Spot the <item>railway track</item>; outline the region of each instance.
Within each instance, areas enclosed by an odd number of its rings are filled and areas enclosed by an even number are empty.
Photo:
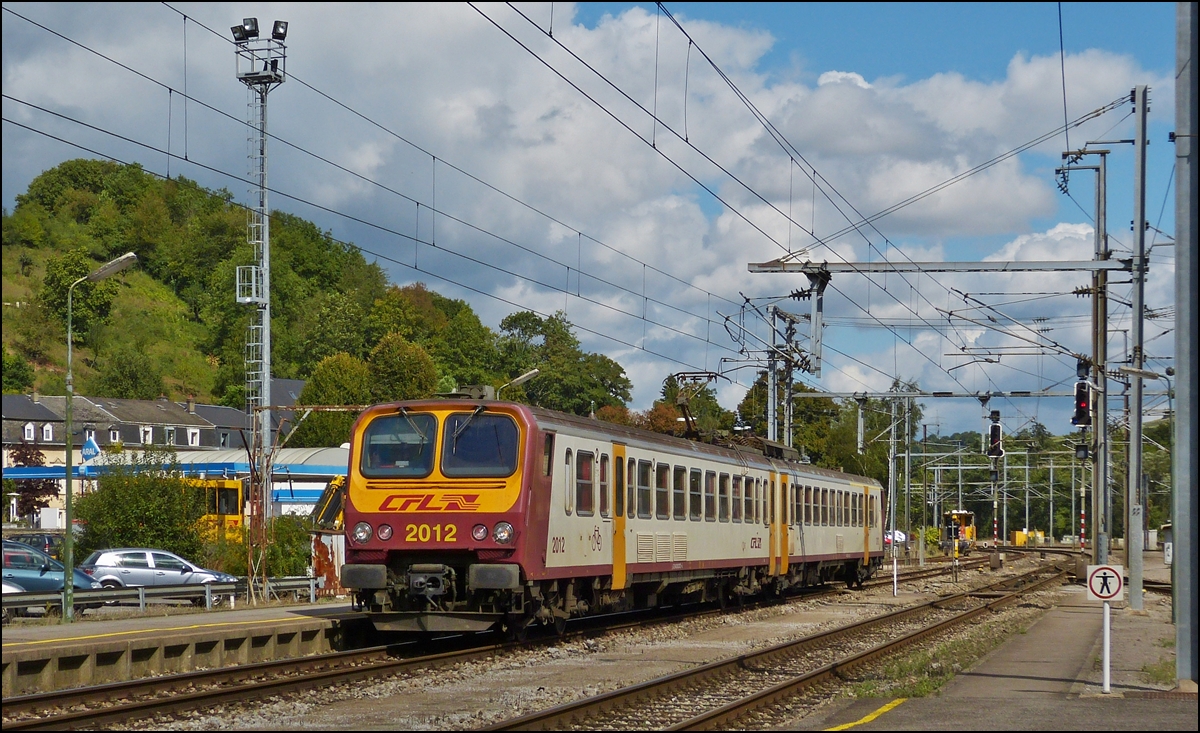
[[[780,645],[712,663],[630,687],[498,723],[485,730],[637,729],[693,730],[722,729],[744,725],[738,719],[795,695],[807,688],[835,679],[839,674],[964,623],[1019,598],[1023,594],[1062,581],[1065,571],[1041,569],[996,583],[982,591],[957,594]]]
[[[3,700],[3,730],[57,730],[98,726],[182,712],[340,683],[384,677],[495,657],[510,651],[536,645],[552,644],[564,639],[590,636],[724,613],[717,608],[664,616],[660,614],[596,626],[581,618],[578,630],[570,629],[562,636],[549,636],[528,641],[474,645],[440,653],[415,656],[408,653],[411,647],[402,645],[381,646],[308,657],[267,662],[21,696]],[[801,595],[755,604],[765,606],[844,592],[836,586],[823,586]],[[902,573],[899,578],[904,581],[949,574],[950,568],[936,567]],[[868,586],[891,584],[891,575],[864,583]],[[986,561],[961,564],[960,569],[978,566]],[[471,640],[458,639],[459,646]]]

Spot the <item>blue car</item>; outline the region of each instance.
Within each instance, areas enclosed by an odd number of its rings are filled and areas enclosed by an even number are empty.
[[[3,581],[10,583],[15,583],[28,592],[53,592],[62,590],[64,577],[64,565],[40,550],[25,544],[8,540],[3,540]],[[76,568],[73,573],[75,590],[89,590],[101,588],[101,584]]]

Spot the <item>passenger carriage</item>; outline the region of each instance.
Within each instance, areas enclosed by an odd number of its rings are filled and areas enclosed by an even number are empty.
[[[859,584],[882,562],[881,486],[874,480],[787,460],[780,445],[766,444],[766,451],[735,445],[718,446],[508,402],[456,399],[415,401],[375,406],[363,412],[352,431],[345,511],[347,558],[340,580],[381,630],[481,630],[501,625],[518,632],[535,623],[554,623],[559,629],[571,617],[694,601],[738,601],[747,596],[840,579]]]

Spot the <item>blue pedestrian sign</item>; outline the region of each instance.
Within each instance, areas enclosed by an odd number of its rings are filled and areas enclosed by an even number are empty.
[[[81,455],[85,462],[95,458],[100,452],[100,448],[93,437],[89,437],[81,449]]]

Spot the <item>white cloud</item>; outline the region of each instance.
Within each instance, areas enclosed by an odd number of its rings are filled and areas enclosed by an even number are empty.
[[[808,283],[791,277],[750,275],[745,266],[813,243],[801,226],[826,237],[847,222],[805,175],[810,163],[850,201],[834,200],[847,216],[876,212],[1061,124],[1062,94],[1057,57],[1014,56],[1003,79],[984,83],[950,71],[906,84],[890,79],[868,81],[853,70],[826,70],[813,85],[771,76],[758,66],[775,41],[767,32],[683,19],[692,35],[809,161],[794,166],[722,81],[646,10],[637,6],[588,28],[574,22],[574,6],[555,5],[555,37],[628,94],[631,102],[502,5],[480,7],[655,147],[639,139],[467,6],[439,4],[344,6],[305,4],[270,8],[290,21],[288,70],[296,77],[271,94],[271,132],[421,202],[422,209],[378,187],[334,170],[280,143],[271,142],[272,185],[382,226],[431,238],[431,205],[479,229],[438,217],[437,244],[518,273],[517,278],[422,248],[417,255],[424,269],[546,314],[565,307],[572,321],[679,362],[581,333],[585,346],[615,356],[635,379],[635,408],[648,407],[666,373],[698,365],[712,368],[733,348],[716,313],[734,313],[742,297],[785,294]],[[1057,206],[1051,175],[1035,160],[1015,158],[883,219],[877,226],[914,259],[962,259],[955,238],[992,242],[989,259],[1090,258],[1090,228],[1081,224],[1044,225]],[[80,49],[5,16],[4,92],[156,145],[166,144],[167,93]],[[838,277],[829,315],[899,319],[921,315],[905,333],[924,357],[877,327],[866,337],[833,326],[826,342],[891,375],[896,369],[933,387],[956,383],[942,370],[961,362],[942,353],[995,338],[993,333],[963,325],[944,343],[923,322],[946,322],[931,306],[950,308],[948,286],[979,293],[979,277]],[[181,87],[184,73],[180,17],[161,7],[16,5],[19,10],[154,77]],[[233,77],[231,45],[188,25],[187,91],[240,120],[245,115],[245,92]],[[1101,50],[1067,56],[1073,116],[1110,101],[1148,77],[1133,59]],[[190,103],[187,145],[192,159],[241,175],[245,171],[245,127]],[[9,203],[40,170],[82,153],[6,128],[4,194]],[[413,243],[274,196],[271,202],[367,247],[411,262]],[[6,100],[5,114],[163,172],[162,156],[132,149]],[[889,379],[861,364],[829,353],[822,386],[843,391],[886,388]],[[813,260],[879,259],[854,233],[813,250]],[[201,5],[187,12],[218,30],[241,18],[238,7]],[[459,291],[493,327],[512,308],[464,289]],[[175,162],[171,169],[241,196],[245,185]],[[439,161],[308,90],[309,83],[438,157]],[[719,205],[663,157],[667,155],[715,190],[743,216]],[[1156,116],[1170,114],[1172,83],[1153,78]],[[459,167],[562,222],[557,223],[452,170]],[[962,383],[987,388],[987,365],[955,370]],[[1059,274],[1038,282],[1038,290],[1082,285],[1081,276]],[[636,107],[646,108],[717,163],[708,162]],[[174,99],[172,150],[183,147],[182,107]],[[1081,139],[1117,122],[1111,115],[1079,131]],[[1014,274],[988,280],[993,290],[1021,281]],[[738,176],[767,202],[728,178],[717,165]],[[720,388],[730,407],[741,387]],[[393,278],[408,281],[413,271],[393,266]],[[642,311],[666,328],[640,322]],[[433,288],[454,288],[422,275]],[[542,25],[541,8],[526,11]]]

